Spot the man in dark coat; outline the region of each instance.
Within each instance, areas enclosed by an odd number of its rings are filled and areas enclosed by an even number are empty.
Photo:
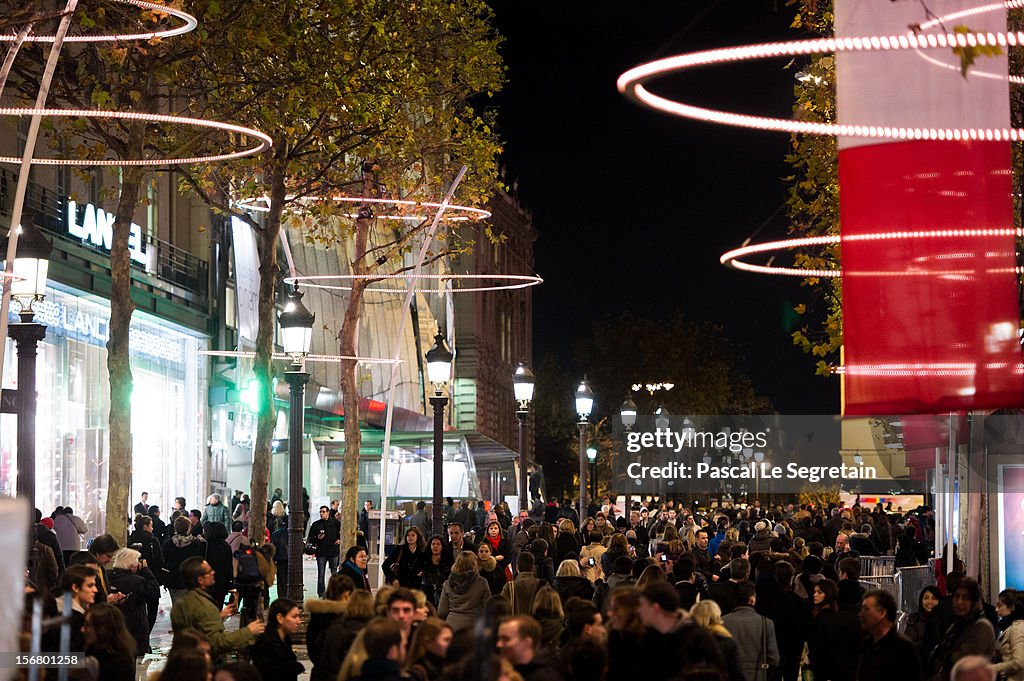
[[[859,612],[860,623],[868,635],[861,649],[857,675],[858,681],[866,681],[885,678],[901,679],[899,681],[921,681],[922,674],[916,649],[909,639],[898,633],[895,624],[897,609],[895,599],[888,592],[873,589],[864,596]]]
[[[713,575],[717,575],[721,567],[721,563],[709,552],[709,538],[707,529],[702,528],[695,531],[695,545],[691,551],[694,561],[696,571],[704,576],[706,583],[713,583]]]
[[[759,569],[756,584],[756,612],[774,621],[780,660],[780,669],[785,680],[797,678],[804,645],[807,639],[811,623],[811,612],[808,602],[795,594],[792,589],[794,569],[791,563],[783,560],[773,564],[765,560]]]
[[[708,664],[718,669],[724,676],[726,668],[718,647],[708,631],[696,624],[679,609],[679,599],[675,588],[666,582],[657,582],[648,585],[642,592],[638,613],[647,630],[634,654],[637,661],[642,661],[644,678],[657,679],[671,679],[689,666],[700,664]]]
[[[313,543],[316,547],[316,555],[318,571],[317,591],[319,597],[322,597],[325,590],[325,570],[329,564],[331,575],[338,571],[340,554],[340,524],[337,519],[331,516],[330,510],[326,505],[319,508],[320,519],[311,524],[306,542]]]

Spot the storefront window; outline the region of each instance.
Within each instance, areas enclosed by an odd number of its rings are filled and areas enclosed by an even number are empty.
[[[45,301],[38,307],[37,320],[47,325],[47,335],[40,348],[37,367],[38,409],[36,427],[36,493],[38,506],[46,516],[58,505],[71,507],[86,520],[92,537],[104,530],[107,487],[109,384],[106,367],[109,305],[50,288]],[[207,340],[190,335],[137,310],[129,329],[134,387],[132,399],[133,474],[130,509],[143,491],[149,492],[148,503],[159,505],[168,520],[174,497],[185,496],[191,508],[201,507],[205,500],[207,386],[206,363],[196,352],[207,347]],[[0,422],[0,492],[14,494],[16,453],[16,419],[6,415]],[[16,388],[16,359],[13,343],[6,341],[4,386]]]

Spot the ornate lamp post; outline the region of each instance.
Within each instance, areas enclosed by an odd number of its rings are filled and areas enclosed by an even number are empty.
[[[579,430],[579,510],[581,522],[585,516],[587,507],[587,491],[586,487],[587,475],[587,460],[585,456],[587,430],[589,426],[588,420],[593,408],[594,395],[585,376],[577,388],[575,395],[576,410],[579,418],[578,426]]]
[[[516,413],[518,421],[519,485],[520,509],[530,510],[530,496],[528,486],[526,444],[526,429],[530,403],[533,397],[535,382],[535,377],[525,361],[520,361],[513,376],[513,385],[515,398],[519,404]]]
[[[425,354],[427,365],[428,380],[434,385],[435,391],[429,401],[433,408],[433,473],[432,528],[435,533],[441,533],[443,529],[443,515],[442,511],[443,493],[443,423],[444,410],[449,398],[443,394],[443,388],[450,380],[452,367],[453,355],[439,329],[435,337],[434,344]]]
[[[287,592],[290,598],[302,603],[303,589],[303,575],[302,560],[304,544],[305,511],[302,507],[302,462],[304,427],[304,391],[310,375],[305,371],[304,360],[310,349],[315,316],[303,304],[301,300],[303,295],[296,285],[288,297],[288,301],[279,316],[282,343],[285,353],[291,356],[293,361],[284,374],[289,387],[289,512]]]
[[[44,299],[47,281],[48,261],[53,246],[35,223],[35,216],[26,216],[19,233],[12,271],[15,278],[11,283],[11,295],[18,302],[20,322],[8,325],[8,335],[16,342],[18,369],[18,390],[3,393],[14,393],[13,408],[9,399],[4,399],[4,411],[17,414],[17,495],[28,500],[31,509],[36,506],[35,495],[35,426],[37,406],[36,381],[36,360],[38,343],[44,339],[47,327],[34,321],[33,304]],[[8,241],[7,237],[0,243],[0,247],[6,254]]]

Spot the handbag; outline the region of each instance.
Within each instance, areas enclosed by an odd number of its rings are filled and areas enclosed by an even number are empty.
[[[302,552],[306,555],[315,555],[318,548],[316,543],[312,541],[307,541]]]

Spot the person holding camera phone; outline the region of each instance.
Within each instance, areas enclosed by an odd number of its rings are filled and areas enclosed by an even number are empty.
[[[589,533],[589,543],[580,549],[580,566],[582,571],[582,575],[588,579],[593,583],[600,579],[605,579],[605,574],[602,567],[601,558],[608,549],[603,544],[603,536],[601,532],[595,529]]]
[[[134,548],[125,548],[117,551],[113,557],[108,578],[110,593],[122,593],[125,598],[119,605],[129,632],[136,642],[136,654],[140,656],[151,652],[150,642],[149,609],[151,605],[159,603],[159,583],[138,550]]]

